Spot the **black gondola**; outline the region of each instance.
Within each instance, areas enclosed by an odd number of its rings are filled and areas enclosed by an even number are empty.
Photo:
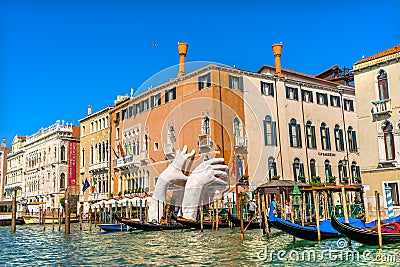
[[[173,230],[186,229],[185,225],[179,224],[173,224],[163,225],[154,223],[142,222],[130,219],[122,218],[115,214],[113,216],[115,220],[119,222],[127,225],[131,227],[139,230],[148,231],[154,231]]]
[[[10,218],[6,218],[8,219],[0,219],[0,226],[10,226],[12,222],[12,219]],[[16,221],[16,225],[21,225],[25,224],[25,222],[23,218],[17,218]]]
[[[379,245],[378,232],[372,229],[365,229],[354,227],[344,223],[339,222],[336,217],[332,214],[331,221],[332,227],[344,235],[348,237],[352,240],[354,240],[363,244],[374,246]],[[382,244],[387,244],[400,243],[400,233],[390,233],[382,232]]]
[[[178,217],[173,213],[171,213],[171,217],[177,222],[189,228],[199,229],[200,231],[201,227],[201,223],[200,220],[195,220],[187,219],[182,217]],[[216,228],[216,222],[207,221],[203,221],[203,229],[213,229],[213,227]],[[226,221],[223,221],[218,223],[218,228],[229,228],[229,222],[225,220]]]
[[[260,222],[258,221],[253,220],[249,225],[249,220],[243,220],[243,226],[249,230],[250,229],[261,229],[260,224]],[[241,220],[238,218],[234,216],[228,212],[228,220],[232,222],[236,227],[241,227]]]

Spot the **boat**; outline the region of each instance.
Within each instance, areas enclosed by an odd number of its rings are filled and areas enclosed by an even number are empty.
[[[12,219],[12,201],[10,200],[3,200],[5,201],[0,201],[0,226],[7,226],[11,225]],[[17,217],[16,220],[16,225],[21,225],[25,224],[25,222],[23,218]]]
[[[252,229],[261,229],[260,222],[254,220],[250,222],[250,225],[248,220],[243,220],[243,225],[247,230]],[[234,226],[239,227],[241,227],[241,220],[238,218],[234,216],[229,212],[228,213],[228,220],[234,224]]]
[[[173,230],[185,229],[187,228],[183,225],[178,223],[169,224],[165,225],[156,223],[143,222],[139,221],[136,219],[131,219],[123,218],[115,214],[113,216],[116,221],[120,223],[122,223],[138,230],[149,231],[156,231]]]
[[[121,223],[117,224],[99,224],[97,225],[100,229],[101,230],[105,232],[115,232],[128,231],[132,231],[133,229],[125,224]]]
[[[30,215],[26,214],[22,216],[26,224],[43,224],[43,219],[45,224],[52,224],[53,222],[53,217],[51,216],[46,215],[44,219],[38,215]],[[71,216],[73,217],[70,217],[70,223],[77,223],[79,222],[79,218],[75,216]],[[58,218],[56,215],[54,218],[54,224],[58,224],[59,223]],[[61,219],[61,223],[64,223],[65,219],[63,216]]]
[[[12,220],[11,215],[7,216],[9,215],[0,215],[0,226],[10,226],[12,222]],[[21,225],[25,224],[25,222],[23,218],[16,218],[16,225]]]
[[[330,220],[324,220],[319,223],[320,233],[320,239],[318,239],[318,231],[317,226],[304,226],[279,218],[275,217],[273,203],[271,203],[270,209],[269,220],[270,224],[275,227],[293,236],[307,240],[314,241],[341,237],[343,235],[333,228]],[[350,224],[355,226],[364,227],[366,226],[362,220],[353,218],[349,218]],[[344,217],[339,219],[344,221]]]
[[[189,228],[199,229],[200,231],[201,227],[201,223],[200,220],[193,220],[184,218],[180,216],[179,217],[177,216],[173,213],[171,213],[171,217],[177,222]],[[211,229],[216,228],[216,222],[212,223],[214,222],[208,220],[204,220],[203,223],[203,229]],[[229,221],[223,219],[222,218],[218,224],[218,228],[229,228]]]
[[[342,234],[348,237],[352,240],[354,240],[363,244],[372,246],[379,245],[378,232],[377,226],[366,228],[355,227],[339,221],[333,214],[331,217],[331,223],[333,228]],[[389,244],[400,243],[400,221],[385,223],[389,220],[383,220],[381,225],[382,233],[382,244]]]

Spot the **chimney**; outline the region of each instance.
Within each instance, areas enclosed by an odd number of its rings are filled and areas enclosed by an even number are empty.
[[[5,150],[6,149],[6,145],[5,138],[3,138],[2,141],[1,146],[1,150]]]
[[[188,46],[188,44],[186,43],[179,43],[178,41],[178,45],[179,61],[179,67],[178,78],[184,75],[185,75],[185,62]]]
[[[280,58],[281,58],[282,47],[282,43],[278,44],[274,44],[272,45],[272,49],[274,54],[275,62],[275,66],[276,70],[275,75],[279,77],[282,77],[281,64]]]
[[[90,104],[88,107],[88,115],[91,115],[92,113],[92,107]]]

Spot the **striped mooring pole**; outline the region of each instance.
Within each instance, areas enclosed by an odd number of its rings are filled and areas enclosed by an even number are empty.
[[[391,187],[387,185],[385,186],[386,196],[388,212],[388,215],[389,219],[394,218],[393,201],[392,203]]]

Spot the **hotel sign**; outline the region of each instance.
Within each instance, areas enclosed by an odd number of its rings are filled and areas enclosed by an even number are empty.
[[[69,142],[68,145],[68,186],[75,186],[76,184],[76,143],[74,142]]]
[[[318,152],[318,155],[321,156],[330,156],[334,157],[337,155],[335,153],[329,152]]]

